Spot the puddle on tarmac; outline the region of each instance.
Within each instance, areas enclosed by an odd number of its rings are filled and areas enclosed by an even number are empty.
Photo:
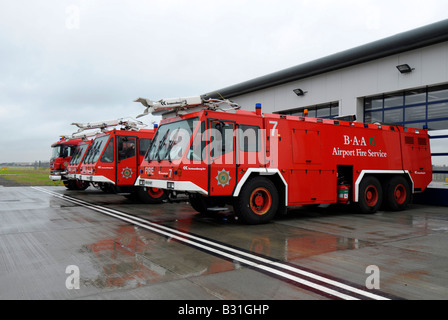
[[[127,288],[133,288],[153,283],[223,272],[237,269],[241,267],[238,262],[229,261],[188,246],[171,239],[163,237],[132,225],[122,225],[117,229],[114,237],[102,240],[83,246],[80,253],[88,255],[96,271],[96,273],[82,279],[83,284],[100,288],[118,287]],[[357,240],[304,230],[282,226],[276,226],[276,233],[272,232],[272,226],[255,226],[251,227],[234,225],[215,225],[215,228],[206,228],[204,233],[210,232],[215,235],[211,237],[205,236],[210,239],[217,237],[216,228],[226,230],[218,240],[219,242],[228,244],[256,254],[266,256],[285,261],[293,261],[298,259],[340,250],[352,250],[360,248],[362,244]],[[187,219],[176,222],[176,228],[187,232],[190,231],[196,234],[197,228],[204,228],[203,224],[193,219]]]
[[[132,288],[149,284],[233,270],[241,268],[239,262],[229,261],[132,225],[121,225],[115,232],[114,236],[92,243],[84,245],[81,250],[82,255],[87,255],[94,270],[87,275],[83,273],[83,284],[100,288],[117,287]],[[144,204],[133,203],[126,198],[115,195],[112,201],[105,206],[114,208],[154,222],[163,224],[184,232],[190,233],[253,253],[282,261],[298,263],[296,260],[341,250],[355,250],[369,245],[369,243],[346,237],[315,231],[280,223],[252,226],[244,225],[236,220],[232,212],[206,217],[198,215],[187,202],[169,203],[149,206]],[[104,204],[108,200],[102,199]]]
[[[83,246],[80,252],[89,256],[98,273],[93,277],[82,279],[83,285],[91,285],[99,288],[116,287],[132,288],[154,283],[231,270],[236,269],[233,263],[205,253],[172,240],[153,234],[136,226],[126,225],[118,228],[116,237],[102,240]]]

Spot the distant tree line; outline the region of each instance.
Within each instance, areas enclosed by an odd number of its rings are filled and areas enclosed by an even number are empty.
[[[44,169],[50,167],[50,163],[47,161],[35,161],[33,162],[8,162],[0,163],[0,167],[34,167],[35,169],[44,168]]]

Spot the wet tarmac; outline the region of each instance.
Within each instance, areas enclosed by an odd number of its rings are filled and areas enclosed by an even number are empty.
[[[82,191],[69,191],[62,187],[0,187],[0,299],[153,299],[176,300],[309,300],[348,299],[448,299],[448,211],[446,207],[414,205],[404,212],[379,212],[373,215],[362,215],[333,206],[313,208],[298,207],[288,211],[287,215],[265,225],[249,226],[239,222],[230,211],[211,216],[200,216],[184,201],[152,205],[135,202],[121,195],[107,194],[93,188]]]

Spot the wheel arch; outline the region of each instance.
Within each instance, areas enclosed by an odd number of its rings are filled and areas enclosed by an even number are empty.
[[[288,204],[288,185],[278,169],[264,168],[249,168],[242,177],[237,184],[235,188],[233,193],[233,197],[238,197],[244,184],[251,178],[257,176],[262,176],[267,178],[271,180],[275,185],[279,194],[279,198],[286,208]]]
[[[354,184],[354,202],[359,202],[359,188],[360,184],[364,177],[369,176],[373,176],[377,178],[383,184],[384,179],[399,175],[404,177],[410,183],[411,189],[411,193],[414,193],[414,183],[410,174],[408,170],[362,170],[360,174]]]

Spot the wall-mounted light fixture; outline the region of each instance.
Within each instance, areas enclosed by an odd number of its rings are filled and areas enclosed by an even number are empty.
[[[294,89],[293,92],[298,96],[303,96],[308,92],[306,91],[301,90],[303,89],[298,88],[299,89]]]
[[[395,67],[399,70],[399,72],[403,74],[412,72],[412,71],[416,69],[412,68],[407,64],[401,64],[403,65],[399,65]]]

